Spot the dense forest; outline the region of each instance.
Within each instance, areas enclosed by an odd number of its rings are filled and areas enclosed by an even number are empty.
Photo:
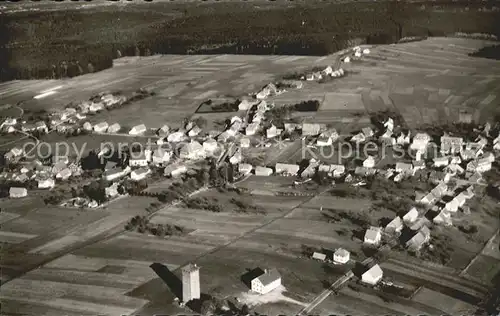
[[[493,4],[452,2],[446,3],[410,3],[387,1],[383,2],[357,2],[338,4],[318,3],[314,6],[302,4],[262,8],[248,3],[240,3],[232,10],[230,3],[214,3],[204,6],[197,5],[194,9],[177,7],[173,10],[107,10],[99,9],[43,12],[22,12],[0,15],[0,55],[8,57],[0,59],[0,80],[71,77],[112,67],[114,58],[125,56],[160,54],[206,54],[215,53],[248,54],[323,55],[360,43],[382,44],[394,42],[405,36],[439,36],[456,32],[500,34],[500,11],[491,9]]]

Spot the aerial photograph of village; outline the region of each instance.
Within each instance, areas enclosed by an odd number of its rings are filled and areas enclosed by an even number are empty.
[[[96,1],[28,1],[0,3],[0,316],[154,315],[297,316],[316,315],[470,315],[479,316],[500,315],[500,1],[309,0],[185,1]]]

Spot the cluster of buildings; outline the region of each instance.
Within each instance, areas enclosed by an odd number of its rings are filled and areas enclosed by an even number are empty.
[[[17,168],[10,171],[5,171],[0,174],[0,179],[6,182],[13,182],[23,186],[21,187],[11,187],[10,197],[15,198],[26,197],[28,193],[26,187],[32,187],[43,190],[51,190],[56,184],[56,182],[62,182],[67,181],[70,177],[81,175],[82,171],[81,167],[77,163],[69,161],[68,157],[64,156],[53,156],[49,162],[42,163],[40,160],[35,160],[18,166]],[[23,150],[16,150],[18,148],[14,148],[5,155],[11,156],[14,149],[16,152]]]

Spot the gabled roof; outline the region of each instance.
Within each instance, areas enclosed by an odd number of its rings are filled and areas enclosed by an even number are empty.
[[[266,286],[275,281],[281,278],[281,276],[279,272],[275,269],[274,268],[269,270],[268,270],[263,274],[256,278],[257,279],[261,282],[263,286]]]

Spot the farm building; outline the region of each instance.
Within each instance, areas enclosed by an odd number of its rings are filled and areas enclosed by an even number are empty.
[[[146,126],[143,124],[142,124],[132,127],[130,131],[129,130],[129,135],[139,135],[144,134],[147,130]]]
[[[403,221],[400,216],[396,216],[391,222],[389,222],[385,228],[385,230],[387,233],[394,234],[398,234],[402,231],[403,227]]]
[[[326,259],[326,255],[322,253],[316,252],[315,251],[312,255],[312,259],[318,260],[320,261],[324,261]]]
[[[381,229],[379,227],[375,227],[371,226],[368,230],[367,228],[364,238],[364,243],[370,245],[377,245],[380,243],[382,235],[381,233]]]
[[[280,133],[280,132],[275,125],[271,125],[271,127],[266,130],[266,136],[268,139],[273,138],[279,135]]]
[[[99,133],[105,133],[109,126],[107,122],[101,122],[99,123],[94,125],[93,128],[94,132]]]
[[[56,174],[56,178],[61,180],[65,180],[69,179],[69,178],[72,174],[71,170],[69,168],[65,168]]]
[[[199,142],[195,141],[191,141],[183,146],[180,151],[180,157],[183,159],[189,159],[193,160],[202,159],[206,157],[206,154],[204,148]]]
[[[39,121],[35,123],[35,129],[38,131],[47,133],[48,132],[48,128],[46,123],[43,121]]]
[[[263,274],[255,278],[251,282],[251,290],[257,293],[261,294],[265,294],[275,289],[281,285],[281,276],[276,269],[272,269],[268,270],[266,269]]]
[[[404,215],[402,219],[405,224],[410,224],[414,222],[418,219],[419,215],[419,214],[418,210],[414,207],[413,207]]]
[[[350,252],[342,248],[338,248],[334,253],[333,255],[333,259],[334,263],[340,264],[344,264],[350,261]]]
[[[152,161],[154,165],[158,166],[162,166],[166,164],[170,159],[172,155],[172,153],[164,149],[160,148],[157,150],[156,150],[152,156]]]
[[[11,187],[9,190],[9,197],[12,198],[19,198],[26,197],[27,195],[27,189],[22,187]]]
[[[45,178],[47,179],[39,179],[37,182],[37,187],[40,189],[49,189],[54,187],[55,183],[54,179],[50,178]]]
[[[239,103],[238,108],[241,111],[246,111],[250,109],[255,103],[256,102],[251,102],[245,99]]]
[[[430,231],[428,227],[423,225],[420,229],[411,239],[407,241],[406,245],[408,249],[412,251],[416,251],[420,250],[422,246],[430,240]]]
[[[277,163],[275,167],[276,174],[280,174],[289,175],[293,176],[297,174],[300,168],[299,166],[295,164]]]
[[[362,274],[361,279],[362,282],[371,285],[375,285],[381,280],[383,276],[383,272],[379,265],[377,264],[376,264]]]
[[[363,162],[363,167],[366,168],[374,168],[375,164],[375,160],[373,156],[368,156]]]
[[[115,123],[111,125],[110,125],[107,130],[108,133],[116,133],[120,131],[121,127],[119,123]]]
[[[250,173],[252,171],[253,167],[252,165],[248,164],[239,164],[238,167],[238,172],[244,175],[246,175]]]
[[[268,176],[272,175],[273,171],[271,168],[264,167],[260,166],[257,166],[255,169],[255,175],[258,176]]]
[[[112,181],[121,177],[124,176],[130,172],[130,167],[127,166],[125,169],[119,168],[115,168],[105,171],[103,175],[104,179],[108,181]]]
[[[167,166],[166,166],[164,170],[164,175],[166,176],[177,177],[187,172],[187,167],[184,165],[172,164]]]
[[[151,173],[151,170],[149,168],[145,167],[142,167],[138,169],[132,171],[130,175],[132,180],[137,181],[144,179],[145,177]]]

